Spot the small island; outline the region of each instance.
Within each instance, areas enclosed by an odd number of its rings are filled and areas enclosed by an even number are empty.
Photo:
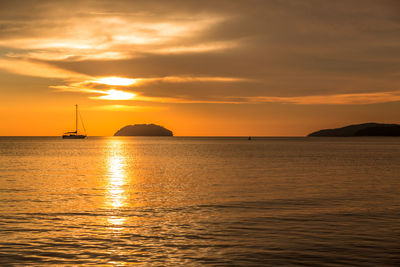
[[[326,129],[317,131],[312,133],[307,136],[311,137],[343,137],[366,136],[400,136],[400,124],[393,124],[371,123],[365,123],[363,124],[351,125],[344,127],[332,129]]]
[[[128,125],[122,128],[115,133],[114,136],[173,136],[173,132],[161,126],[153,124],[136,124],[134,125]]]

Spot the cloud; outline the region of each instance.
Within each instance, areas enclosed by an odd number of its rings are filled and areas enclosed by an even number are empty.
[[[365,93],[355,94],[338,94],[334,95],[314,96],[292,97],[260,97],[248,98],[247,100],[251,102],[274,102],[291,104],[312,105],[350,105],[371,104],[393,102],[400,101],[400,91],[395,91],[393,92]]]
[[[229,41],[231,42],[224,41],[221,41],[217,42],[213,42],[196,44],[188,45],[172,46],[168,47],[158,48],[151,50],[146,51],[147,53],[162,54],[171,54],[192,53],[201,53],[215,51],[220,51],[230,49],[232,49],[239,46],[239,42],[237,41]]]
[[[195,16],[195,20],[186,18],[181,15],[174,19],[164,15],[157,19],[150,14],[137,16],[133,16],[129,13],[124,14],[111,12],[96,12],[96,8],[90,5],[84,14],[72,12],[68,15],[64,13],[57,19],[52,12],[60,9],[48,2],[43,9],[49,12],[41,12],[43,16],[30,16],[26,14],[21,20],[17,21],[13,18],[0,20],[0,32],[6,33],[0,39],[0,46],[15,50],[7,55],[11,57],[36,59],[53,61],[58,60],[78,61],[110,59],[115,60],[127,58],[133,58],[143,53],[155,53],[160,54],[196,52],[225,49],[233,45],[229,42],[198,42],[194,43],[190,41],[191,36],[201,33],[223,18],[207,14]],[[19,26],[12,29],[15,23]],[[134,3],[128,6],[137,6]],[[66,3],[60,3],[61,7]]]
[[[111,97],[113,90],[135,95],[132,101],[171,103],[267,103],[273,102],[297,104],[362,104],[398,101],[398,89],[400,55],[399,14],[400,9],[397,1],[358,0],[340,1],[327,1],[311,0],[263,1],[259,0],[239,1],[222,0],[214,1],[81,1],[72,3],[68,1],[0,1],[0,69],[23,75],[63,79],[63,84],[51,86],[59,91],[67,91],[92,94],[91,98],[97,101]],[[134,84],[122,88],[117,84],[95,84],[100,77],[123,77],[136,80]]]
[[[231,77],[202,77],[174,76],[166,76],[168,77],[152,78],[144,78],[139,80],[144,82],[149,81],[158,81],[175,83],[186,82],[236,82],[247,81],[247,79]]]
[[[169,76],[171,77],[147,78],[141,78],[111,77],[84,77],[85,80],[76,82],[76,80],[67,84],[51,86],[49,87],[58,90],[56,91],[65,92],[73,92],[93,94],[99,94],[102,96],[93,96],[88,98],[100,100],[129,100],[133,99],[141,101],[164,102],[169,102],[165,99],[174,99],[173,102],[177,102],[173,96],[169,97],[154,97],[146,96],[131,92],[126,90],[131,88],[138,90],[138,86],[145,84],[160,83],[181,83],[206,82],[228,83],[241,82],[242,79],[227,77],[186,77]],[[116,87],[121,88],[125,88],[125,90],[115,89]]]
[[[117,111],[134,111],[153,110],[151,111],[158,110],[165,110],[168,108],[164,107],[151,106],[133,105],[99,105],[101,106],[96,106],[89,108],[85,108],[87,109],[98,110]]]
[[[125,90],[119,90],[113,89],[112,85],[107,84],[101,89],[95,89],[91,87],[91,81],[86,81],[82,82],[77,82],[67,85],[49,86],[54,89],[60,92],[70,92],[90,94],[95,94],[101,96],[90,96],[89,99],[106,100],[130,100],[135,98],[136,94]]]
[[[82,79],[88,77],[86,75],[63,69],[47,64],[38,62],[34,62],[25,60],[3,59],[0,58],[0,68],[9,72],[21,75],[40,77],[49,78],[61,78],[65,79],[78,78]]]

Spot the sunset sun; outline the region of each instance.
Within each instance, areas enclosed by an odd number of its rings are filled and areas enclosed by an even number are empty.
[[[136,83],[136,79],[125,78],[119,77],[104,77],[94,81],[96,83],[109,85],[114,86],[129,86],[135,83]]]
[[[112,89],[111,90],[105,91],[104,94],[106,94],[106,95],[98,97],[94,97],[95,99],[112,100],[130,100],[134,98],[136,94],[129,92],[122,91],[118,90]]]

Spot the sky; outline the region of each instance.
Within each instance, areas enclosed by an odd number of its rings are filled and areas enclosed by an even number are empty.
[[[109,136],[125,125],[140,123],[153,123],[162,125],[180,136],[303,136],[316,130],[366,122],[400,123],[400,0],[251,0],[117,1],[48,1],[0,0],[0,136],[55,136],[74,129],[74,105],[78,103],[89,136]]]

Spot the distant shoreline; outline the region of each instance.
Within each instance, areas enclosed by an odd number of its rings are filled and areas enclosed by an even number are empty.
[[[355,124],[346,126],[338,128],[329,129],[325,129],[310,133],[307,137],[400,137],[400,124],[391,124],[377,123],[371,122],[373,123],[369,123]]]

